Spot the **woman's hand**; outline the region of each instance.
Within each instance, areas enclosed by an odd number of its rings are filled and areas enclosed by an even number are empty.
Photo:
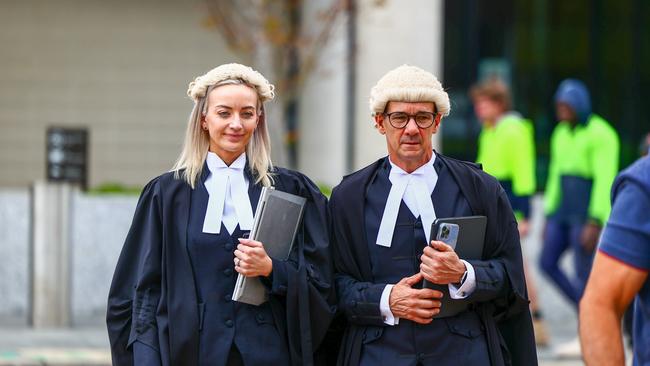
[[[272,273],[272,260],[267,254],[262,243],[251,239],[238,238],[240,243],[234,253],[235,255],[234,262],[236,271],[248,277],[264,276],[267,277]]]

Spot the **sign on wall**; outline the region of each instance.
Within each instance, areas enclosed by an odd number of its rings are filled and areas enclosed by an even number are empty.
[[[85,190],[87,186],[88,156],[88,131],[84,128],[71,128],[49,127],[47,131],[47,147],[46,151],[47,171],[47,180],[58,182],[62,181],[74,183],[78,183]]]

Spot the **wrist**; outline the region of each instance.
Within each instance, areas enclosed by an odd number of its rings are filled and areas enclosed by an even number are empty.
[[[466,280],[467,276],[467,271],[465,271],[460,277],[457,282],[453,282],[452,284],[457,287],[463,286],[462,285],[465,280]]]
[[[461,284],[463,283],[467,276],[467,269],[464,263],[461,261],[462,268],[460,272],[459,273],[458,280],[455,282],[453,283]]]
[[[273,267],[273,262],[271,258],[267,256],[267,264],[264,272],[263,273],[264,276],[266,277],[270,277]]]

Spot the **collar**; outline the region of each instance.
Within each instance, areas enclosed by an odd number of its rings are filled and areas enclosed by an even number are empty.
[[[436,155],[435,151],[434,151],[430,160],[426,163],[419,167],[414,171],[412,173],[408,173],[398,166],[391,161],[389,156],[388,161],[390,165],[390,169],[389,178],[394,185],[393,180],[396,180],[398,176],[418,176],[423,178],[425,182],[430,195],[431,195],[438,179],[438,175],[434,165],[436,161]]]
[[[436,156],[435,151],[430,161],[424,164],[411,173],[406,172],[389,160],[391,167],[389,178],[392,184],[381,221],[377,238],[377,244],[390,248],[399,210],[402,199],[416,218],[420,215],[424,229],[427,242],[429,242],[429,229],[436,217],[431,198],[432,193],[438,180],[438,176],[434,166]]]
[[[208,151],[206,158],[206,163],[211,173],[213,174],[220,169],[224,168],[236,170],[243,170],[246,166],[246,154],[242,153],[232,164],[228,165],[215,153]]]
[[[205,160],[210,173],[204,183],[209,196],[203,228],[203,233],[220,233],[222,221],[231,232],[234,228],[233,223],[239,223],[240,230],[251,230],[253,222],[252,207],[248,195],[248,181],[244,173],[246,166],[246,153],[241,154],[229,167],[216,153],[208,152]]]

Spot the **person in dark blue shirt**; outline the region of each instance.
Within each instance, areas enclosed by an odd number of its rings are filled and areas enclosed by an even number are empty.
[[[594,263],[580,307],[580,335],[584,359],[588,365],[613,364],[624,365],[624,353],[621,332],[621,318],[631,302],[634,301],[634,325],[633,329],[634,365],[650,365],[650,349],[647,345],[650,340],[650,284],[647,279],[650,269],[650,157],[644,157],[622,172],[616,180],[612,190],[612,211],[602,235]]]

